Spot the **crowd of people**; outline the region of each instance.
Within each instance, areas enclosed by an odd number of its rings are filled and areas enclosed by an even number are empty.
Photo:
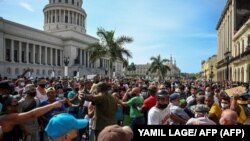
[[[72,141],[80,141],[84,140],[89,141],[129,141],[133,139],[133,130],[136,125],[235,125],[246,125],[250,124],[250,95],[248,94],[249,86],[247,83],[218,82],[210,82],[194,80],[181,80],[159,82],[133,78],[111,79],[101,77],[97,75],[93,80],[87,80],[82,78],[78,80],[66,78],[41,78],[29,79],[24,77],[15,79],[0,78],[0,140],[7,141]],[[230,96],[224,90],[230,88],[243,85],[244,91],[240,93],[236,91]]]

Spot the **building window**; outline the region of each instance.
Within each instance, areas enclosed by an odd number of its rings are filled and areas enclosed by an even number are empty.
[[[17,67],[15,70],[15,74],[18,75],[19,75],[19,69]]]
[[[11,40],[9,39],[5,39],[5,45],[6,51],[5,49],[6,56],[5,60],[10,62],[11,60]]]
[[[11,62],[11,58],[10,51],[11,53],[10,49],[6,49],[6,61],[7,61]]]
[[[60,3],[61,3],[61,0],[57,1]]]
[[[59,77],[61,75],[61,71],[59,69],[58,73]]]
[[[38,69],[37,68],[36,75],[40,75],[40,70]]]
[[[72,0],[72,4],[74,5],[74,0]]]
[[[21,55],[22,63],[26,62],[25,61],[25,59],[24,55],[25,57],[25,53],[26,52],[22,51],[22,57]]]
[[[60,66],[61,66],[61,59],[60,50],[57,50],[57,55],[58,53],[57,60],[57,65]]]
[[[18,56],[18,51],[16,50],[14,50],[14,61],[17,62],[18,62],[18,58],[17,60]]]
[[[53,3],[55,3],[55,0],[53,0]]]
[[[65,23],[68,23],[68,16],[65,16]]]
[[[51,76],[52,72],[52,70],[48,70],[48,75]]]
[[[44,70],[42,70],[42,75],[45,75],[46,73],[46,71]]]
[[[100,59],[100,68],[104,67],[103,66],[103,59]]]
[[[245,51],[244,46],[244,38],[242,41],[242,53]]]
[[[65,0],[65,3],[68,3],[68,0]]]
[[[79,2],[77,2],[77,6],[79,6]]]
[[[85,58],[84,60],[85,56],[84,54],[85,54],[84,50],[83,49],[82,52],[82,65],[86,64],[84,62]]]
[[[6,73],[7,71],[7,74],[11,75],[11,68],[7,68]]]

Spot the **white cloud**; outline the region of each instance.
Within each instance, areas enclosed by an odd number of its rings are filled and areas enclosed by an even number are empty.
[[[21,4],[19,5],[29,11],[34,12],[35,11],[31,5],[25,2],[21,2],[18,4]]]

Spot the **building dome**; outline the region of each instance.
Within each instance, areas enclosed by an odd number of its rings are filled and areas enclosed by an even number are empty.
[[[43,10],[44,14],[44,31],[49,32],[56,32],[60,31],[73,30],[82,33],[86,33],[85,24],[86,19],[87,15],[83,8],[82,7],[82,0],[49,0],[49,4],[47,4]]]

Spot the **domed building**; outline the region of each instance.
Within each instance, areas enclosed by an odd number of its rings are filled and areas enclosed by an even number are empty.
[[[29,76],[39,77],[64,76],[68,76],[70,77],[78,75],[103,74],[107,73],[108,65],[108,58],[101,58],[93,64],[89,60],[89,52],[87,51],[88,45],[99,41],[94,37],[86,34],[86,21],[87,15],[84,9],[82,8],[83,0],[49,0],[49,3],[43,8],[44,18],[44,31],[36,29],[10,21],[0,17],[0,75],[14,78],[22,74],[26,69],[31,69]]]

